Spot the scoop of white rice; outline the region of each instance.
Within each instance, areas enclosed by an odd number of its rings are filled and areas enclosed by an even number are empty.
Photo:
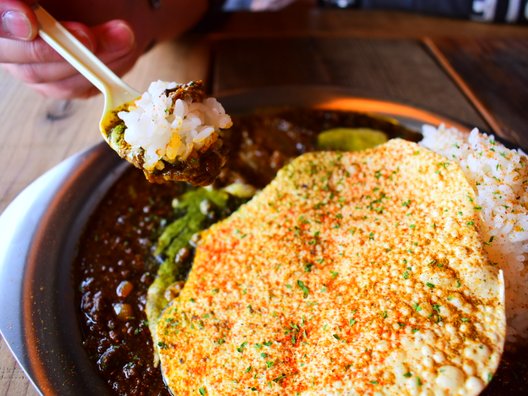
[[[173,107],[172,99],[164,93],[168,89],[172,89],[180,84],[174,82],[156,81],[151,83],[147,91],[127,111],[119,112],[117,116],[125,122],[124,140],[131,146],[132,153],[139,153],[143,150],[144,166],[146,170],[160,169],[164,167],[162,160],[172,163],[176,161],[185,161],[193,150],[199,150],[203,147],[207,147],[218,138],[219,129],[229,128],[232,124],[231,119],[222,106],[215,98],[207,98],[202,102],[194,102],[190,100],[177,99]]]
[[[528,156],[521,150],[511,150],[499,143],[491,136],[481,133],[476,128],[469,134],[461,132],[453,128],[424,126],[422,130],[424,137],[420,144],[458,163],[476,192],[475,208],[480,212],[480,222],[479,229],[485,245],[485,249],[492,263],[499,266],[504,272],[506,288],[506,309],[508,328],[508,341],[513,342],[528,341],[528,160]]]

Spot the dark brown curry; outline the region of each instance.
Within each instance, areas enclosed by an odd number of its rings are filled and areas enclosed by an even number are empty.
[[[159,371],[153,364],[152,342],[144,313],[147,289],[153,280],[160,262],[153,253],[156,240],[162,228],[173,217],[172,200],[188,189],[185,185],[176,183],[161,185],[148,183],[140,172],[130,168],[115,184],[92,216],[80,241],[74,276],[79,289],[78,296],[80,325],[84,335],[84,348],[112,393],[124,395],[168,395]],[[419,136],[390,121],[353,113],[318,110],[291,110],[285,109],[233,117],[234,126],[226,143],[230,153],[227,165],[215,183],[221,187],[237,181],[249,183],[259,188],[265,186],[290,158],[315,149],[316,136],[320,131],[337,127],[364,127],[383,130],[389,137],[402,137],[416,141]],[[528,350],[505,353],[496,376],[485,391],[484,395],[525,394],[528,390],[528,363],[524,358]]]

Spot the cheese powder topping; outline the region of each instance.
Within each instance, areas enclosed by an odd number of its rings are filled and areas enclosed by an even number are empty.
[[[505,336],[504,291],[501,273],[487,260],[478,232],[472,190],[457,165],[413,143],[395,139],[382,146],[359,153],[318,152],[302,155],[280,171],[276,179],[238,212],[206,231],[199,242],[193,267],[182,292],[163,313],[158,324],[158,348],[165,380],[174,394],[231,395],[250,394],[293,395],[375,394],[400,395],[477,395],[492,377],[499,363]]]

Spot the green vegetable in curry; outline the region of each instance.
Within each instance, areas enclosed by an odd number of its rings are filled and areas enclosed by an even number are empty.
[[[173,203],[175,217],[172,223],[166,226],[158,240],[155,254],[163,260],[158,270],[156,278],[149,288],[147,294],[146,313],[154,343],[156,345],[156,324],[160,314],[163,309],[179,290],[183,283],[191,266],[194,253],[194,247],[200,231],[204,230],[214,223],[228,216],[250,197],[234,196],[225,190],[216,190],[208,188],[191,188],[176,199]]]
[[[368,128],[334,128],[321,132],[317,137],[317,148],[324,150],[357,151],[359,151],[377,146],[378,145],[384,143],[388,140],[387,135],[383,132]]]

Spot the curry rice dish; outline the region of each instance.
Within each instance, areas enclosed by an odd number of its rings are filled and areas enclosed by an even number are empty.
[[[479,235],[478,211],[473,203],[476,194],[456,163],[415,144],[397,139],[371,150],[355,153],[320,152],[302,155],[280,171],[276,179],[236,213],[203,233],[186,285],[161,316],[158,326],[158,347],[164,379],[174,394],[306,394],[430,394],[477,395],[491,379],[501,357],[505,336],[504,288],[501,271],[489,262]]]

